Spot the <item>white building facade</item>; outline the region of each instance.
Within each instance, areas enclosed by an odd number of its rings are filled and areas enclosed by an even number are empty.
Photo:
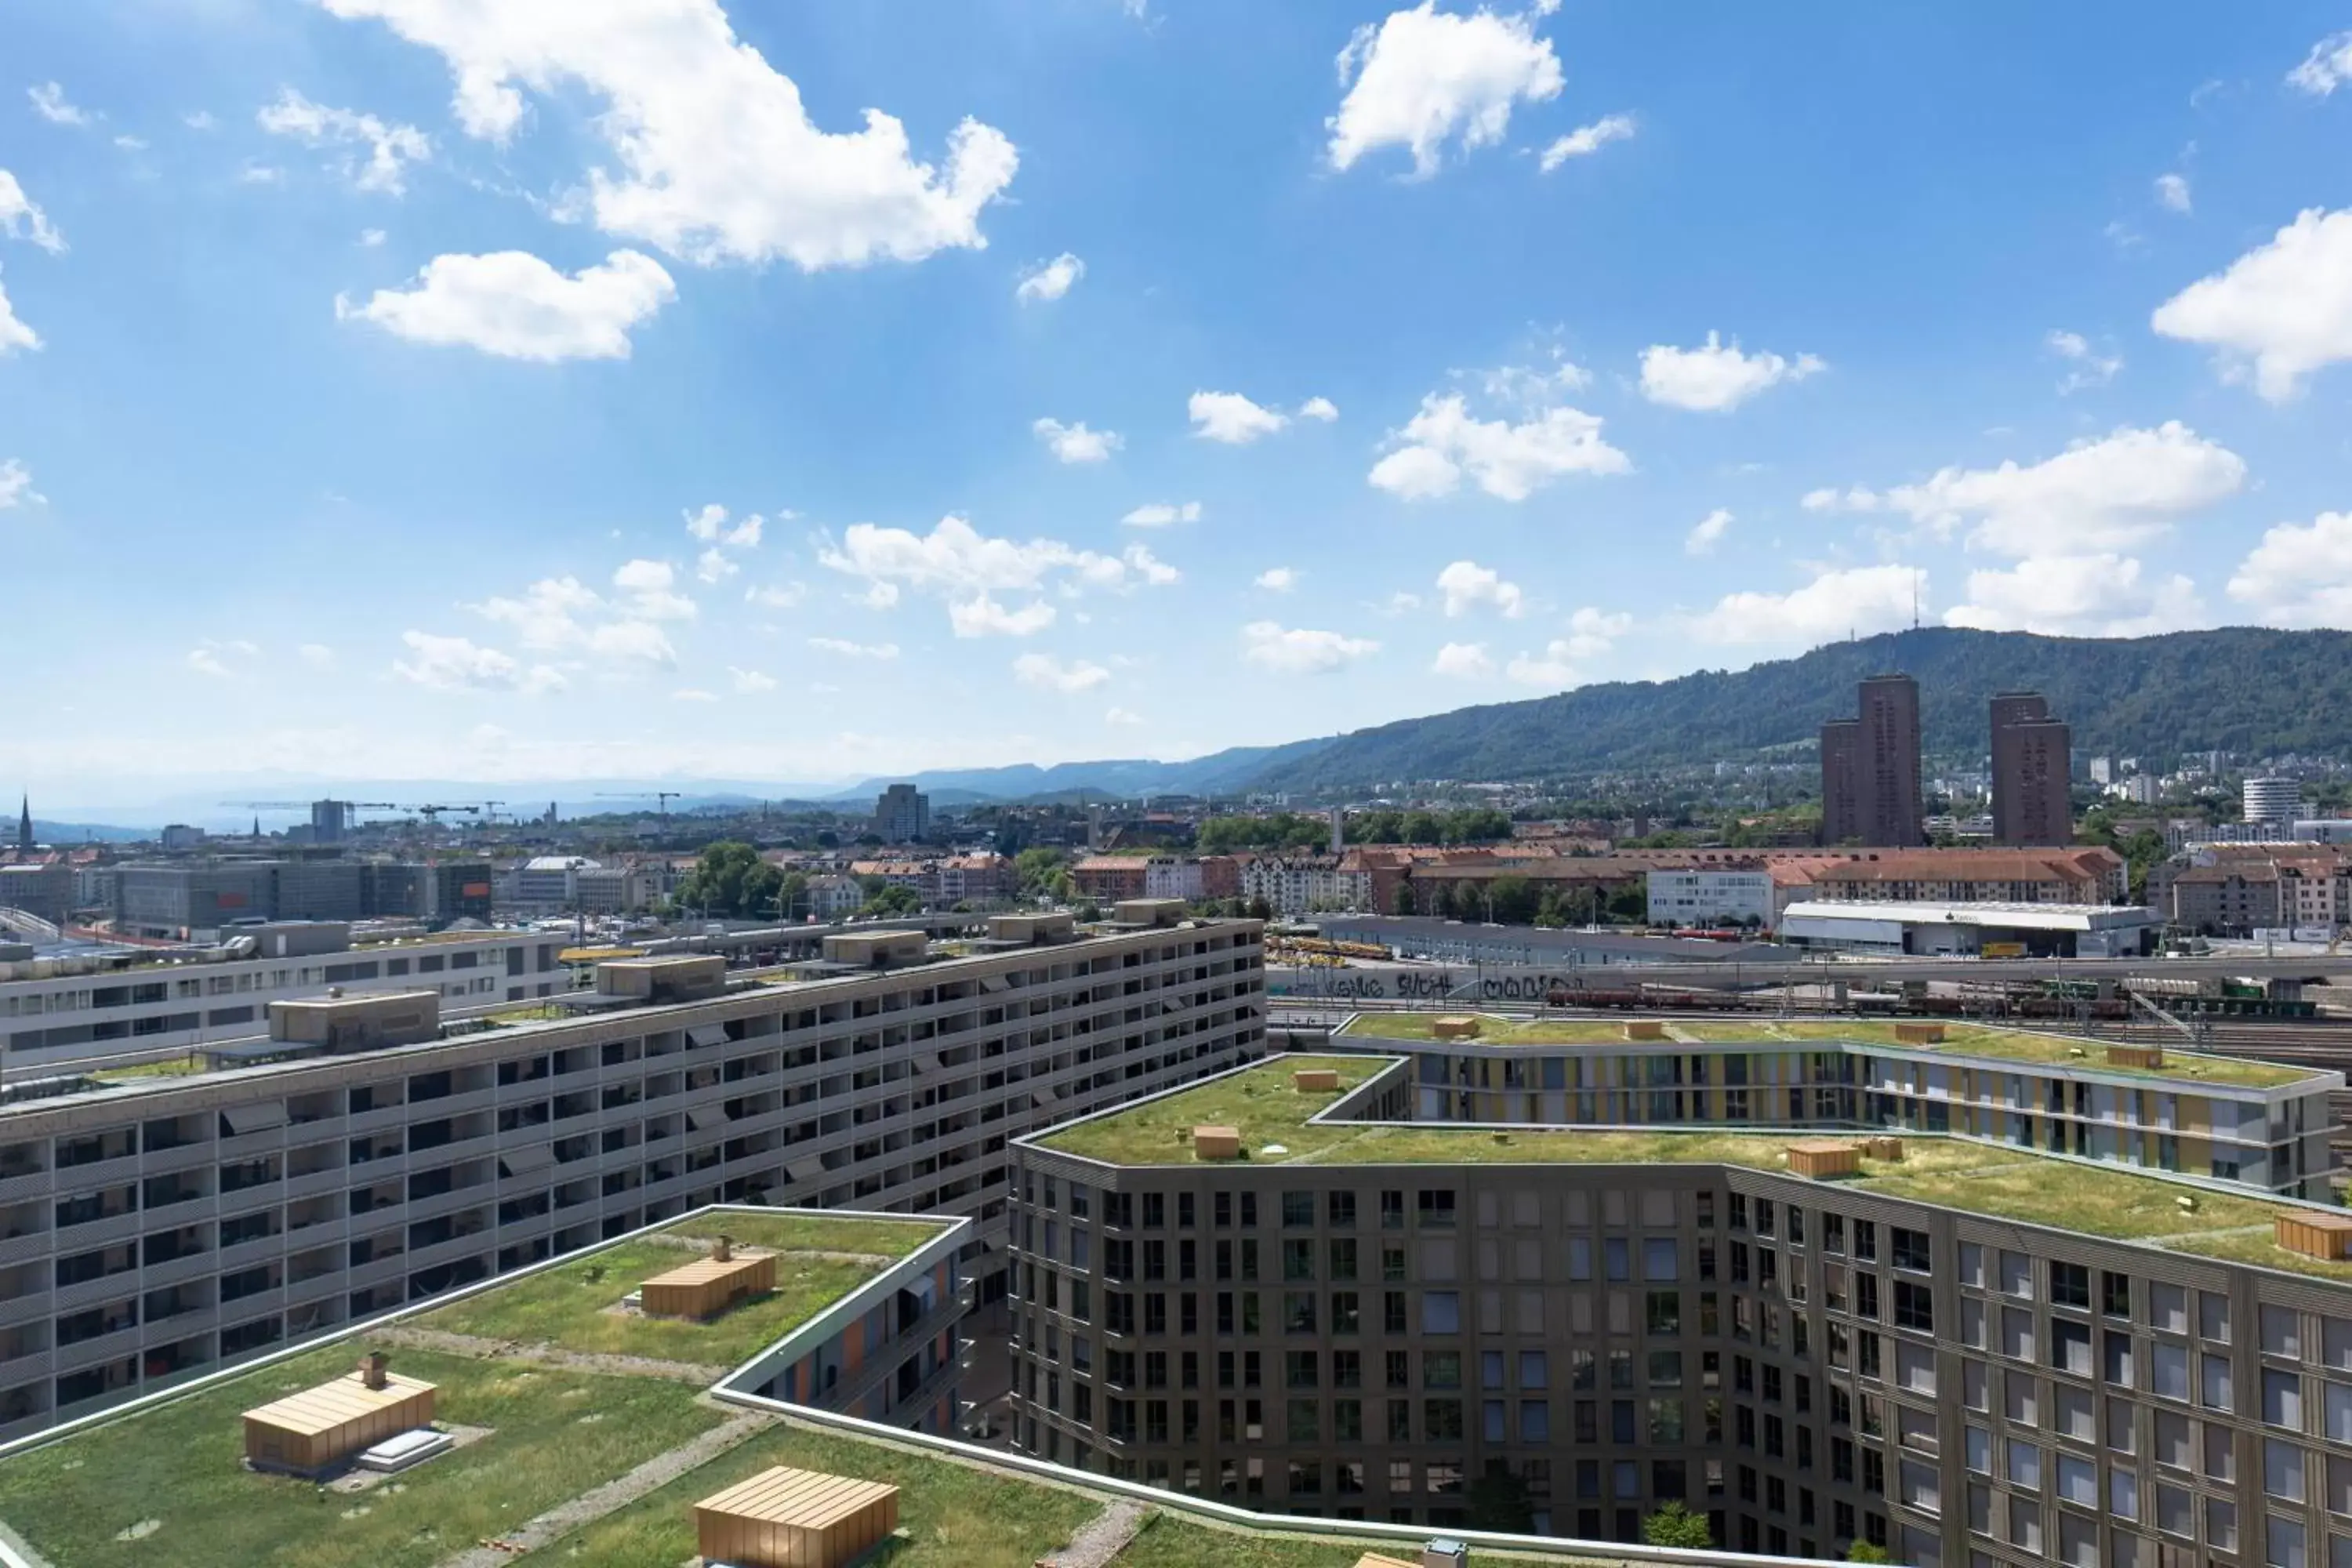
[[[1654,869],[1647,873],[1647,918],[1653,925],[1695,925],[1750,922],[1768,927],[1775,921],[1773,880],[1769,870]]]

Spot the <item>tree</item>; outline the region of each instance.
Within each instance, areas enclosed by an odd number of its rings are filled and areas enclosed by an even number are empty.
[[[676,905],[709,916],[747,919],[772,916],[784,877],[776,868],[764,862],[751,844],[728,840],[709,845],[702,852],[694,869],[679,886],[675,895]]]
[[[1469,1485],[1465,1494],[1472,1528],[1512,1533],[1530,1533],[1534,1524],[1532,1502],[1526,1481],[1506,1469],[1492,1470]]]
[[[898,884],[885,884],[870,890],[868,898],[860,913],[895,918],[919,912],[922,907],[922,899],[913,889]]]
[[[1703,1551],[1714,1545],[1710,1524],[1705,1515],[1693,1512],[1678,1500],[1665,1504],[1643,1521],[1643,1538],[1647,1544],[1657,1547]]]
[[[1248,918],[1260,921],[1271,921],[1274,917],[1274,911],[1268,902],[1262,895],[1250,900],[1247,905]]]
[[[1532,883],[1525,876],[1507,874],[1494,879],[1488,885],[1485,905],[1494,922],[1503,924],[1529,924],[1534,920],[1538,905],[1538,896]]]
[[[1845,1554],[1845,1560],[1851,1563],[1885,1564],[1892,1563],[1894,1560],[1886,1550],[1867,1541],[1856,1541],[1850,1545]]]

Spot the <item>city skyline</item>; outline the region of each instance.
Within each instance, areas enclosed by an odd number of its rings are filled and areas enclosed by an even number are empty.
[[[1577,8],[984,6],[935,18],[926,49],[851,16],[788,18],[666,0],[610,36],[570,37],[546,7],[509,8],[497,39],[456,36],[423,0],[146,10],[139,39],[57,5],[12,12],[0,156],[0,543],[27,596],[16,675],[39,695],[18,750],[37,794],[70,798],[121,773],[456,774],[839,778],[1032,760],[1190,755],[1605,680],[1743,665],[1840,636],[1924,621],[2095,634],[2229,623],[2329,625],[2352,595],[2352,537],[2325,460],[2342,380],[2318,289],[2352,227],[2332,157],[2352,57],[2312,6],[2160,29],[2036,16],[2026,51],[2002,16],[1725,20],[1699,38]],[[1441,35],[1491,68],[1423,101],[1412,62]],[[1856,58],[1934,60],[1900,85],[1849,68]],[[929,694],[924,725],[876,722],[914,688]],[[1988,99],[2007,106],[1995,136],[1952,137]]]

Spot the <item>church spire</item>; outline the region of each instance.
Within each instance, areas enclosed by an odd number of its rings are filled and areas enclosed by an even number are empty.
[[[17,837],[17,849],[29,853],[35,848],[34,831],[29,811],[29,796],[27,792],[23,797]]]

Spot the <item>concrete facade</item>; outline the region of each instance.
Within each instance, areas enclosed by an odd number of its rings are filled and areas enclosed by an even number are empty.
[[[2039,693],[2002,693],[1992,698],[1990,710],[1994,841],[2006,846],[2067,845],[2074,837],[2070,798],[2071,731],[2066,724],[2050,719],[2046,701]]]
[[[331,985],[355,991],[434,989],[446,1011],[546,997],[572,989],[572,979],[556,959],[566,941],[541,933],[516,931],[383,942],[297,956],[238,958],[223,953],[137,959],[124,965],[107,959],[63,959],[0,967],[0,1063],[13,1079],[30,1070],[68,1070],[78,1062],[131,1052],[160,1054],[263,1032],[270,1002],[320,994]]]
[[[992,1252],[1004,1237],[1008,1137],[1234,1066],[1264,1049],[1261,927],[1236,920],[1139,929],[839,978],[740,987],[711,1002],[625,1007],[576,1022],[510,1025],[428,1044],[115,1087],[0,1109],[0,1438],[177,1376],[719,1200],[971,1215]],[[1003,1274],[982,1257],[982,1289],[1003,1289]]]
[[[1643,1165],[1527,1163],[1118,1166],[1021,1143],[1014,1212],[1017,1445],[1042,1457],[1275,1511],[1391,1520],[1441,1530],[1470,1523],[1470,1492],[1488,1475],[1517,1481],[1538,1532],[1633,1542],[1646,1515],[1675,1500],[1707,1517],[1723,1549],[1828,1557],[1866,1540],[1914,1568],[2052,1562],[2084,1568],[2238,1562],[2317,1568],[2352,1553],[2352,1284],[2191,1256],[1706,1159]]]

